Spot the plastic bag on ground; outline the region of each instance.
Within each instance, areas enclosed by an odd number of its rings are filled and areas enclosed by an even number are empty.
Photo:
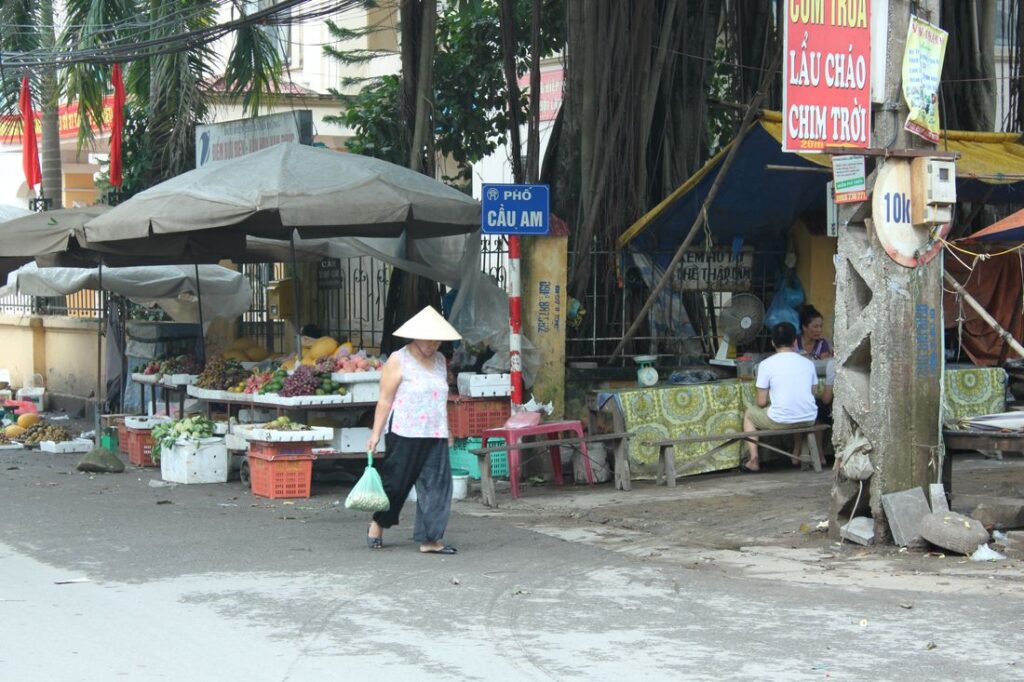
[[[368,456],[369,462],[363,474],[353,487],[345,501],[345,508],[367,512],[388,511],[390,505],[379,474],[372,464],[372,452]]]

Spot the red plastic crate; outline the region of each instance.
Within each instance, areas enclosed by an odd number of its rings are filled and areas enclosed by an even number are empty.
[[[132,465],[143,467],[154,467],[159,465],[152,460],[152,453],[155,442],[151,434],[151,430],[143,430],[127,428],[127,449],[129,460]]]
[[[128,455],[130,437],[127,426],[126,426],[122,417],[116,422],[116,426],[118,434],[118,447],[119,451]]]
[[[250,471],[251,491],[255,495],[271,499],[288,498],[310,498],[313,454],[267,455],[250,451],[248,458]]]
[[[448,411],[449,433],[452,438],[465,438],[479,436],[487,429],[503,426],[511,414],[511,403],[510,398],[472,398],[456,395],[448,395]]]
[[[248,448],[249,454],[253,454],[260,457],[267,458],[289,455],[312,455],[313,442],[280,442],[250,441]]]

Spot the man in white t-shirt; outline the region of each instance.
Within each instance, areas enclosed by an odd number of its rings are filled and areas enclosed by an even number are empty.
[[[763,430],[778,430],[813,426],[818,412],[813,391],[818,382],[815,364],[797,352],[795,327],[789,323],[781,323],[772,327],[772,341],[776,353],[760,363],[757,373],[756,386],[756,406],[749,406],[744,415],[744,431]],[[746,464],[740,466],[741,470],[753,473],[761,470],[756,439],[748,442],[749,458]],[[793,453],[798,459],[801,439],[795,440]]]

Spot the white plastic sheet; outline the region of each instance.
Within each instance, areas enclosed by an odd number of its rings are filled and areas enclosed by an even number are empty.
[[[251,290],[244,276],[239,272],[216,265],[198,265],[200,279],[197,287],[195,265],[112,268],[102,268],[102,289],[120,294],[141,305],[159,305],[174,320],[180,322],[199,322],[197,294],[201,294],[204,321],[220,318],[229,319],[239,316],[248,309],[251,303]],[[98,289],[100,285],[100,273],[98,268],[40,268],[31,262],[11,273],[6,286],[0,289],[0,295],[64,296],[86,289]]]

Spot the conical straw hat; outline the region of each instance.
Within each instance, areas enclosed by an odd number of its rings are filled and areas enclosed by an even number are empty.
[[[451,341],[460,340],[461,336],[452,325],[447,322],[440,313],[431,306],[427,306],[393,332],[394,336],[412,339],[436,341]]]

